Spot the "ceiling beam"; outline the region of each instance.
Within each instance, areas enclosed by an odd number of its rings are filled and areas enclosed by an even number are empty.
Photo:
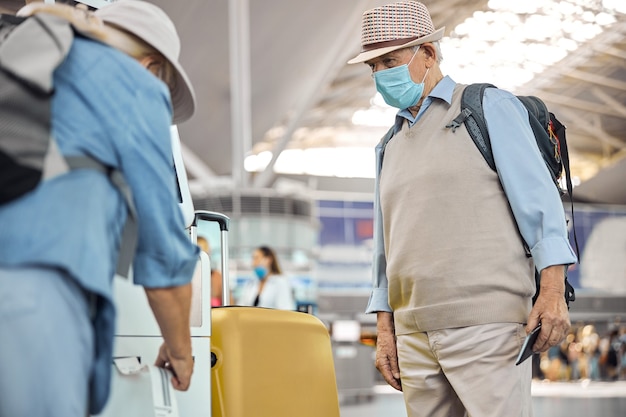
[[[340,71],[345,65],[345,46],[357,30],[356,26],[361,24],[361,17],[363,12],[367,7],[369,0],[360,0],[353,8],[352,16],[346,20],[346,24],[338,35],[335,42],[316,63],[320,68],[317,79],[308,80],[309,90],[307,94],[303,94],[301,99],[290,117],[283,135],[272,150],[272,159],[266,168],[255,177],[253,185],[256,189],[270,186],[275,179],[274,166],[280,154],[286,147],[295,131],[299,126],[302,119],[308,110],[313,107]]]
[[[622,118],[624,115],[619,111],[607,105],[592,102],[567,96],[542,91],[542,92],[535,94],[540,97],[544,100],[544,101],[562,106],[597,114]]]
[[[570,125],[568,123],[567,130],[577,130],[586,132],[599,142],[609,145],[616,149],[623,149],[626,145],[625,143],[618,138],[612,136],[602,129],[600,118],[597,114],[589,115],[589,119],[580,117],[580,113],[575,111],[562,108],[558,111],[563,115],[563,119],[567,119],[575,121]]]
[[[196,179],[200,180],[212,178],[216,176],[215,172],[207,165],[206,165],[202,159],[182,142],[180,143],[181,149],[181,153],[183,158],[184,164],[189,175]]]
[[[589,72],[578,70],[573,70],[566,73],[565,75],[588,83],[592,83],[613,89],[619,90],[626,91],[626,82],[611,78],[600,75],[594,74]]]
[[[605,54],[622,60],[626,60],[626,51],[619,49],[615,47],[602,44],[593,44],[592,47],[593,50],[599,53]]]
[[[604,91],[594,86],[591,90],[592,94],[614,109],[621,114],[623,118],[626,118],[626,106],[622,103],[616,100]]]

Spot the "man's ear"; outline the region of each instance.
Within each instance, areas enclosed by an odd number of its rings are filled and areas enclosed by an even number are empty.
[[[421,45],[421,49],[422,49],[425,55],[426,61],[429,65],[437,61],[437,55],[436,57],[437,52],[436,49],[432,43],[428,42]]]
[[[156,55],[147,55],[140,59],[139,58],[139,63],[145,68],[151,72],[152,74],[161,79],[163,74],[163,64],[164,64],[163,60],[160,56]]]

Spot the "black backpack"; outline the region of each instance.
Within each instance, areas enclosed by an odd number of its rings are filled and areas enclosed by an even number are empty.
[[[549,171],[553,181],[562,197],[565,192],[558,183],[565,172],[566,190],[570,200],[572,220],[574,226],[573,198],[572,198],[573,190],[570,171],[568,151],[565,133],[565,127],[547,107],[542,100],[534,96],[516,96],[528,110],[530,124],[539,149]],[[498,88],[491,84],[469,84],[462,93],[461,104],[461,113],[445,128],[450,128],[454,131],[464,123],[468,132],[488,164],[492,170],[496,171],[490,140],[484,117],[482,102],[485,88]],[[565,276],[565,298],[568,308],[570,301],[575,301],[575,291]],[[535,270],[535,278],[537,291],[533,298],[533,305],[538,295],[540,278],[539,273]],[[576,252],[579,253],[575,231],[573,227]],[[531,252],[526,248],[529,257]]]
[[[7,204],[25,195],[36,188],[41,181],[67,172],[72,169],[93,169],[105,173],[126,199],[129,213],[123,232],[117,274],[127,276],[137,242],[137,227],[135,209],[130,191],[120,171],[106,166],[96,159],[86,156],[62,156],[51,133],[51,103],[54,92],[53,81],[54,70],[63,62],[69,51],[75,35],[71,24],[65,19],[41,12],[30,17],[20,17],[4,14],[0,15],[0,204]]]

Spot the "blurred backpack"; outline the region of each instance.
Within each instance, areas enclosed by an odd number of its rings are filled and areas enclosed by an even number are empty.
[[[0,15],[0,204],[6,203],[21,196],[35,188],[41,180],[62,172],[68,169],[56,147],[55,143],[51,136],[51,99],[54,91],[52,83],[53,73],[57,66],[65,59],[73,40],[73,32],[69,22],[49,15],[40,14],[26,18],[9,15]]]
[[[75,169],[87,168],[97,170],[107,175],[124,196],[129,210],[129,215],[124,228],[117,273],[126,277],[136,247],[137,233],[136,217],[130,191],[119,171],[106,166],[96,159],[86,156],[65,157],[61,154],[51,131],[51,103],[54,92],[53,79],[54,70],[66,59],[75,35],[71,23],[66,19],[47,13],[38,13],[26,18],[4,14],[0,15],[0,205],[8,203],[35,189],[41,181]]]
[[[569,197],[571,206],[572,226],[574,226],[573,194],[567,144],[565,134],[565,127],[547,107],[542,100],[534,96],[516,96],[528,110],[530,124],[539,150],[549,171],[553,181],[561,196],[565,193],[559,183],[564,172],[565,178],[566,190]],[[462,93],[461,104],[461,113],[445,128],[450,128],[454,131],[464,123],[469,134],[491,169],[496,171],[490,140],[484,116],[482,104],[485,88],[498,88],[491,84],[469,84]],[[575,300],[574,289],[565,276],[565,299],[568,306],[570,302]],[[539,273],[535,270],[535,278],[537,291],[533,298],[533,305],[538,295],[539,289]],[[579,253],[578,244],[574,227],[572,227],[577,254]],[[529,257],[531,252],[526,247]]]

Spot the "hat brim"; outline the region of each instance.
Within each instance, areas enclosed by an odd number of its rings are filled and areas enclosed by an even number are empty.
[[[189,119],[194,114],[196,102],[194,92],[189,78],[178,61],[167,56],[164,57],[174,66],[176,75],[176,82],[174,88],[170,90],[172,103],[174,109],[173,120],[173,124],[181,123]]]
[[[362,63],[396,50],[439,40],[443,38],[445,27],[443,27],[430,34],[408,42],[404,44],[397,45],[375,49],[367,51],[363,51],[358,55],[347,62],[349,64]]]

